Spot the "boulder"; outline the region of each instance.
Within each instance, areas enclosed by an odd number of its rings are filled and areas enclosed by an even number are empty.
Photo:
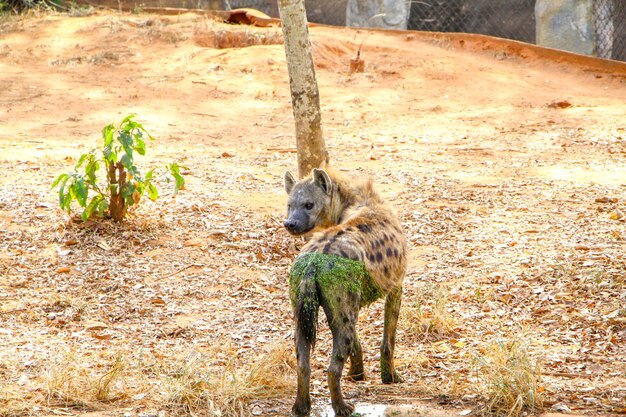
[[[592,55],[595,51],[595,32],[593,19],[593,0],[537,0],[535,5],[536,27],[536,41],[538,45],[559,49],[581,54]]]
[[[380,28],[406,30],[408,18],[409,9],[405,0],[349,0],[346,12],[346,27]]]

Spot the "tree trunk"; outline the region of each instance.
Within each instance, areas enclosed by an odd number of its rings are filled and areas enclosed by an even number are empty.
[[[300,178],[306,176],[313,168],[320,167],[323,163],[328,162],[328,156],[322,134],[319,95],[312,56],[308,30],[304,0],[278,0],[290,82],[293,110],[296,129],[296,139],[298,162],[298,171]]]
[[[114,220],[119,222],[123,221],[126,215],[127,209],[124,198],[122,197],[121,191],[125,184],[126,180],[126,173],[122,163],[118,162],[117,164],[112,163],[108,164],[107,171],[109,183],[113,186],[110,188],[109,209],[109,214]]]

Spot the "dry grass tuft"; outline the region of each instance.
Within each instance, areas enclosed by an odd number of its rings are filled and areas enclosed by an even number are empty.
[[[210,367],[206,357],[197,352],[192,353],[165,382],[166,394],[165,400],[166,408],[171,412],[177,414],[194,414],[201,409],[209,416],[236,417],[249,415],[248,403],[253,400],[282,397],[290,393],[294,385],[293,379],[295,362],[290,345],[282,344],[273,347],[251,365],[237,358],[236,351],[232,351],[231,357],[222,366]]]
[[[0,34],[5,35],[14,32],[20,32],[24,30],[24,20],[23,16],[6,13],[0,13]],[[0,52],[4,52],[1,48]]]
[[[122,356],[117,356],[110,369],[103,375],[96,379],[93,388],[94,396],[97,401],[104,402],[113,402],[125,398],[126,396],[123,391],[116,390],[116,383],[122,380],[125,363]]]
[[[439,338],[455,334],[458,326],[456,318],[452,315],[449,303],[449,294],[447,290],[438,285],[432,285],[428,284],[416,296],[414,301],[405,306],[401,310],[401,318],[403,321],[403,328],[410,334],[423,336],[424,339],[435,338]]]
[[[86,371],[78,362],[73,352],[67,352],[67,353],[52,360],[45,371],[44,380],[45,380],[46,400],[49,406],[61,405],[65,407],[84,407],[88,404],[83,400],[86,396],[86,388],[85,383],[87,379]]]
[[[116,356],[111,365],[105,368],[104,373],[97,373],[84,365],[84,358],[77,357],[75,353],[71,351],[57,357],[51,362],[45,371],[44,382],[47,405],[86,409],[98,409],[102,403],[110,403],[127,398],[124,387],[124,371],[126,364],[121,355]]]
[[[267,353],[256,362],[251,371],[249,377],[251,384],[256,387],[255,394],[257,398],[274,398],[291,393],[295,384],[295,377],[296,361],[292,343],[280,343],[272,346]]]
[[[479,381],[478,388],[480,394],[486,396],[487,402],[485,409],[485,414],[512,417],[520,416],[524,410],[533,410],[542,406],[542,393],[544,389],[540,384],[541,378],[541,370],[539,364],[530,357],[519,341],[515,340],[507,343],[501,341],[492,343],[482,349],[475,362],[475,372]]]
[[[208,372],[206,362],[200,354],[194,351],[174,372],[173,374],[165,379],[165,407],[174,412],[187,413],[192,413],[197,409],[203,406],[208,402],[205,393],[210,384],[210,376]]]

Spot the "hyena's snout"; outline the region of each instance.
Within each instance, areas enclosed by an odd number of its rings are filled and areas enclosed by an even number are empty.
[[[311,225],[310,219],[305,215],[300,215],[297,211],[292,213],[288,217],[284,222],[284,226],[289,233],[293,235],[300,235],[308,232],[314,228],[314,224]]]
[[[311,228],[301,222],[297,220],[292,219],[288,219],[284,222],[284,226],[289,233],[293,235],[301,235],[311,230]]]
[[[298,225],[296,221],[292,219],[286,219],[284,223],[284,227],[286,228],[289,233],[293,234],[297,234]]]

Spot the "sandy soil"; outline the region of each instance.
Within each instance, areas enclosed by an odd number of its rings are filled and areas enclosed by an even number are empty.
[[[279,42],[277,28],[228,27],[198,15],[169,16],[101,13],[84,17],[44,16],[0,23],[0,342],[0,415],[64,413],[112,409],[135,415],[153,415],[176,406],[169,393],[183,364],[235,373],[281,349],[289,365],[292,325],[286,275],[299,246],[281,227],[285,201],[281,178],[286,169],[295,170],[293,121],[282,45],[242,45]],[[544,407],[590,414],[626,412],[626,287],[624,209],[626,176],[626,65],[546,52],[530,46],[475,37],[376,32],[314,26],[311,30],[321,97],[325,135],[333,163],[357,176],[373,176],[381,193],[397,207],[411,243],[402,325],[398,337],[398,364],[406,382],[384,387],[377,378],[377,351],[381,333],[381,303],[361,312],[360,323],[369,381],[346,384],[346,394],[362,402],[405,403],[422,400],[464,410],[484,405],[488,379],[478,364],[493,351],[493,342],[518,343],[541,366]],[[50,183],[59,174],[70,170],[79,154],[98,145],[100,128],[133,112],[158,139],[147,152],[146,164],[177,160],[187,167],[187,190],[141,206],[125,226],[102,222],[76,223],[58,209]],[[266,399],[260,395],[247,406],[252,415],[287,415],[292,399],[293,375],[288,369],[284,390]],[[328,404],[325,376],[330,337],[324,327],[315,356],[313,393],[317,405]],[[94,394],[94,387],[111,369],[118,357],[126,364],[103,398]],[[438,312],[451,324],[427,335],[418,329]],[[359,49],[367,67],[364,73],[348,74],[349,61]]]

